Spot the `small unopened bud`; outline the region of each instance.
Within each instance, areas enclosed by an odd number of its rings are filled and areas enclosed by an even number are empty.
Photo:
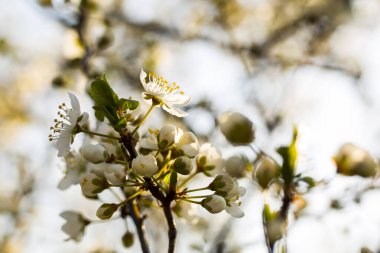
[[[173,170],[180,174],[185,175],[189,175],[193,168],[193,165],[191,159],[185,156],[180,156],[182,157],[177,158],[174,163],[173,166]]]
[[[234,181],[230,176],[226,175],[219,175],[215,177],[215,178],[212,182],[208,187],[211,190],[215,191],[217,195],[219,195],[225,197],[234,187],[235,186]]]
[[[363,177],[371,177],[376,175],[378,171],[378,166],[375,160],[368,151],[349,143],[347,143],[340,148],[337,154],[334,159],[336,163],[338,173],[343,174],[341,175],[351,176],[355,175]]]
[[[233,156],[229,158],[228,158],[225,163],[225,169],[228,174],[232,177],[237,178],[241,178],[245,176],[246,171],[248,164],[248,162],[246,158],[241,156]]]
[[[88,144],[81,147],[80,152],[83,157],[88,161],[96,164],[104,162],[108,157],[109,156],[106,149],[103,145],[99,144],[94,144],[96,145],[90,144]]]
[[[105,164],[104,173],[103,171],[104,176],[108,181],[111,184],[115,186],[119,186],[123,184],[124,183],[126,179],[126,175],[125,168],[123,165],[117,164]]]
[[[218,118],[219,127],[226,138],[231,144],[236,145],[245,145],[251,143],[254,139],[254,127],[251,121],[247,117],[240,113],[236,112],[226,112],[221,114]]]
[[[122,240],[123,246],[126,248],[128,248],[132,246],[133,246],[134,242],[134,234],[130,232],[127,232],[123,235]]]
[[[103,220],[111,218],[114,213],[116,212],[120,205],[119,204],[115,204],[113,203],[109,204],[105,203],[100,206],[97,211],[96,214],[97,217]]]
[[[255,177],[259,185],[264,189],[268,188],[271,182],[275,179],[279,177],[281,172],[280,167],[271,159],[265,156],[263,157],[262,157],[255,171],[254,176]]]
[[[201,203],[202,207],[203,207],[211,213],[218,213],[222,211],[226,208],[226,203],[224,198],[220,196],[216,195],[211,195],[213,196],[209,196],[201,201]]]
[[[101,192],[109,186],[105,178],[96,174],[97,173],[92,172],[88,172],[82,179],[80,183],[81,189],[83,194],[87,197],[94,197],[99,193]]]
[[[159,132],[158,139],[158,146],[160,150],[164,150],[171,146],[174,143],[176,134],[177,134],[177,128],[173,125],[169,124],[161,128]]]
[[[199,145],[198,141],[196,137],[193,133],[189,132],[186,132],[182,134],[179,140],[177,145],[179,148],[179,149],[183,151],[184,155],[185,155],[191,158],[195,157],[198,154],[199,150]]]
[[[152,176],[157,172],[158,168],[156,159],[151,155],[138,155],[132,162],[132,167],[133,169],[138,175],[143,176]]]

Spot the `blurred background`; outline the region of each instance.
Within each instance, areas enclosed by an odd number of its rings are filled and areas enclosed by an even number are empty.
[[[380,195],[378,182],[356,177],[347,178],[337,175],[332,157],[343,143],[350,142],[368,150],[376,157],[380,156],[380,0],[173,0],[169,1],[151,0],[24,0],[12,1],[0,0],[0,252],[141,252],[138,243],[128,249],[123,248],[120,239],[125,228],[120,220],[92,225],[87,230],[82,242],[64,241],[68,237],[60,230],[64,220],[58,215],[64,210],[77,210],[94,219],[98,204],[83,197],[78,185],[63,192],[56,188],[63,175],[64,166],[52,144],[48,140],[49,129],[56,115],[58,105],[68,101],[67,91],[74,92],[80,98],[82,110],[91,113],[91,101],[87,93],[91,79],[104,73],[115,90],[125,97],[141,98],[140,69],[155,71],[170,81],[178,83],[186,93],[192,96],[192,102],[186,110],[190,113],[182,122],[158,110],[154,111],[145,127],[159,127],[166,122],[175,122],[193,131],[201,141],[209,141],[222,148],[224,158],[236,153],[254,156],[248,148],[235,148],[229,145],[215,125],[215,119],[219,113],[229,110],[241,112],[251,119],[256,127],[256,145],[273,155],[277,146],[289,143],[293,125],[298,125],[300,133],[298,170],[319,180],[330,181],[327,185],[317,187],[305,196],[306,206],[292,217],[287,235],[289,253],[317,252],[346,253],[380,251]],[[243,199],[244,218],[231,220],[227,214],[210,215],[199,209],[200,215],[208,219],[194,225],[178,220],[179,235],[177,252],[215,252],[214,241],[222,235],[225,239],[225,252],[267,252],[261,225],[262,195],[247,178],[248,193]],[[166,236],[165,230],[156,230],[159,220],[147,221],[148,238],[155,252],[162,252],[165,247],[160,238]]]

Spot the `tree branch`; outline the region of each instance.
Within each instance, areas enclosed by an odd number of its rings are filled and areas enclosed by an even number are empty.
[[[176,193],[175,189],[170,189],[166,196],[161,192],[159,187],[155,185],[153,181],[148,177],[143,177],[147,188],[154,197],[162,203],[162,207],[168,224],[168,238],[169,240],[168,253],[174,253],[177,232],[173,216],[171,209],[171,202],[175,199]],[[126,128],[120,132],[121,136],[121,140],[122,145],[126,148],[132,160],[137,156],[137,152],[135,148],[135,145],[133,141],[133,137],[130,132]]]
[[[167,221],[168,227],[168,238],[169,240],[168,253],[174,253],[177,234],[176,226],[174,220],[171,209],[170,205],[171,201],[165,201],[165,203],[163,203],[163,210]]]
[[[145,236],[145,228],[143,223],[144,219],[141,215],[138,208],[137,204],[134,199],[126,203],[124,211],[125,212],[124,214],[122,210],[122,217],[126,216],[126,215],[130,216],[135,225],[140,243],[141,247],[143,253],[150,253],[149,247]]]

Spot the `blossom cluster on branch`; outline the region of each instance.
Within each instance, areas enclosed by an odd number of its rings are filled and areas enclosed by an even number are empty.
[[[64,190],[79,183],[83,194],[87,198],[102,201],[95,215],[102,220],[111,219],[118,212],[119,218],[132,220],[143,252],[150,252],[149,245],[145,235],[144,221],[147,217],[143,213],[148,209],[162,209],[168,226],[168,253],[174,252],[177,234],[175,216],[181,216],[178,206],[183,204],[202,207],[212,214],[225,211],[235,218],[241,218],[245,215],[241,207],[241,197],[246,194],[246,188],[239,184],[239,179],[250,177],[258,189],[266,196],[268,192],[281,202],[280,209],[273,209],[265,199],[262,212],[263,226],[268,252],[286,252],[285,240],[289,214],[292,208],[301,209],[305,206],[302,196],[321,182],[297,172],[297,152],[296,143],[299,131],[295,127],[290,145],[281,147],[276,150],[282,160],[273,158],[254,144],[255,136],[255,127],[247,117],[237,112],[225,112],[216,119],[221,131],[231,145],[249,147],[254,153],[255,157],[253,161],[242,155],[236,155],[224,160],[219,149],[210,143],[200,144],[196,136],[191,132],[171,124],[164,125],[159,129],[150,129],[142,133],[140,128],[154,108],[158,107],[176,117],[184,117],[188,113],[178,108],[185,106],[191,101],[191,97],[186,95],[177,84],[169,82],[153,73],[146,73],[141,69],[140,80],[144,89],[142,96],[151,106],[142,116],[139,112],[139,102],[130,98],[120,98],[112,89],[105,77],[96,79],[92,82],[90,92],[96,119],[101,122],[105,121],[109,127],[105,130],[90,129],[88,112],[82,113],[78,99],[70,92],[71,108],[64,103],[59,106],[58,119],[54,120],[49,140],[55,142],[59,157],[63,157],[66,164],[66,173],[58,185],[59,189]],[[340,149],[335,157],[338,173],[348,176],[375,177],[379,170],[378,162],[366,151],[351,144],[346,144]],[[65,211],[60,216],[67,221],[62,228],[69,238],[79,242],[88,226],[94,222],[75,211]],[[130,247],[133,243],[135,235],[128,228],[121,239],[125,247]],[[196,177],[208,178],[209,182],[201,187],[194,188],[188,183]],[[76,136],[81,133],[85,135],[82,145],[77,152],[72,146]],[[110,191],[117,201],[111,202],[103,202],[99,195],[105,191]]]

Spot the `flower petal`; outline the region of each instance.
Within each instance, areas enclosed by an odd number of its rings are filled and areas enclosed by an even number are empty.
[[[236,218],[242,218],[244,215],[244,213],[239,207],[236,203],[230,203],[230,206],[227,205],[225,209],[230,215]]]
[[[173,107],[163,106],[162,108],[169,113],[175,116],[179,117],[183,117],[188,115],[188,113],[181,110],[177,108]]]
[[[168,95],[163,98],[164,101],[169,104],[184,106],[190,103],[191,99],[191,97],[186,95],[178,94],[170,94],[172,95]]]
[[[81,115],[81,119],[77,122],[74,123],[77,124],[75,123],[79,124],[81,126],[82,126],[88,121],[89,117],[88,113],[86,112],[85,112]]]
[[[69,93],[69,97],[71,101],[71,105],[72,109],[70,112],[69,118],[71,123],[73,122],[71,121],[75,119],[75,124],[76,122],[76,120],[81,114],[80,104],[78,99],[73,93]]]
[[[60,135],[56,143],[55,142],[55,146],[58,150],[58,157],[62,157],[69,152],[70,148],[71,141],[72,127],[70,126],[64,130]]]
[[[66,190],[67,189],[72,185],[79,184],[82,177],[82,175],[78,174],[76,171],[70,170],[62,179],[59,183],[58,185],[58,189],[62,190]]]
[[[144,90],[148,91],[147,90],[147,84],[145,80],[145,79],[147,76],[147,74],[143,71],[145,70],[141,69],[140,76],[140,80],[144,88]]]

